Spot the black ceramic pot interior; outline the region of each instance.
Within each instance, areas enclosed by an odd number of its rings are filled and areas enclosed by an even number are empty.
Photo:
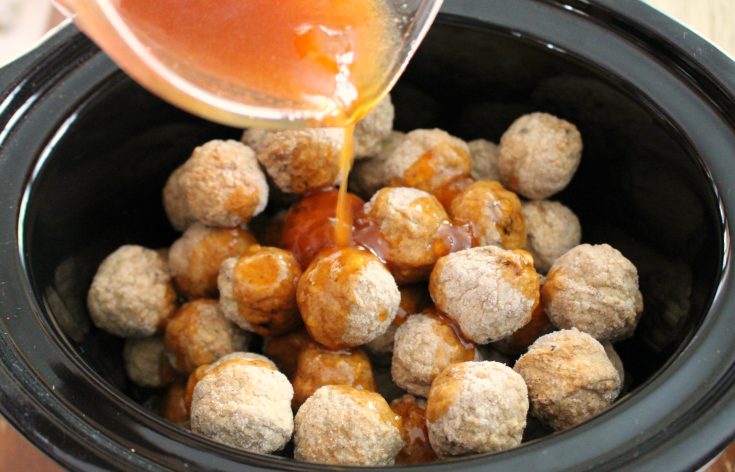
[[[661,371],[686,344],[705,315],[714,294],[722,264],[722,248],[718,201],[702,164],[667,119],[618,78],[553,49],[500,32],[444,18],[434,26],[392,94],[396,110],[396,130],[438,127],[464,139],[486,138],[497,142],[505,129],[520,115],[534,111],[549,112],[575,123],[582,133],[585,148],[580,168],[568,189],[553,197],[573,209],[581,220],[584,243],[610,243],[638,266],[646,312],[634,337],[616,346],[626,368],[630,394]],[[189,156],[193,148],[211,139],[238,139],[242,131],[206,122],[165,104],[119,72],[101,85],[70,118],[53,143],[32,184],[22,225],[28,274],[46,311],[52,334],[99,377],[134,400],[153,408],[153,393],[135,388],[125,377],[121,355],[122,341],[92,326],[86,310],[86,293],[99,262],[122,244],[138,244],[153,248],[167,247],[178,237],[169,224],[161,205],[161,191],[169,174]]]

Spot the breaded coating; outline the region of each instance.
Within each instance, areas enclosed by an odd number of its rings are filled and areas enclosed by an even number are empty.
[[[88,293],[87,304],[92,322],[99,328],[119,337],[148,337],[159,331],[177,308],[175,291],[164,259],[155,251],[140,246],[126,245],[119,248],[105,259],[98,268]]]
[[[181,185],[180,178],[184,171],[184,166],[182,165],[173,172],[168,179],[164,187],[163,194],[163,202],[164,208],[171,224],[174,229],[182,232],[192,224],[197,221],[197,217],[193,212],[186,199],[186,195],[184,189]]]
[[[300,351],[315,342],[305,328],[279,337],[266,338],[264,342],[263,351],[266,356],[274,361],[280,371],[283,372],[291,381],[296,371]]]
[[[303,194],[313,190],[337,185],[341,180],[339,159],[344,139],[344,130],[340,128],[315,128],[298,130],[276,130],[260,131],[253,137],[254,130],[249,130],[243,138],[254,143],[258,161],[262,164],[277,186],[285,193]]]
[[[534,113],[523,116],[514,122],[501,138],[500,144],[499,167],[504,182],[509,189],[533,200],[545,199],[565,188],[571,180],[579,165],[583,148],[581,135],[574,125],[566,121],[545,113]]]
[[[522,377],[501,363],[484,361],[455,364],[445,369],[432,384],[425,411],[430,441],[434,451],[441,458],[469,456],[489,452],[497,452],[518,446],[521,442],[529,406],[528,390]]]
[[[331,349],[359,346],[372,340],[386,331],[395,317],[399,306],[400,296],[397,285],[390,273],[375,255],[367,251],[355,248],[326,249],[319,254],[303,274],[298,284],[297,301],[303,319],[310,334],[314,340]]]
[[[385,164],[388,158],[403,141],[405,133],[396,131],[392,131],[386,139],[381,144],[381,149],[375,156],[362,159],[355,162],[349,177],[349,187],[350,191],[364,199],[368,199],[382,188],[388,185],[385,169]]]
[[[459,176],[469,176],[472,169],[472,164],[467,143],[439,129],[428,130],[420,129],[409,132],[405,137],[403,141],[387,159],[385,166],[388,184],[393,187],[408,187],[417,188],[432,194],[440,193],[442,187]]]
[[[164,340],[162,336],[153,336],[144,338],[131,338],[126,340],[123,350],[123,358],[127,376],[136,384],[143,387],[151,387],[155,388],[165,386],[174,380],[175,373],[165,356]]]
[[[471,159],[473,164],[471,174],[474,179],[479,181],[483,180],[498,181],[502,180],[499,168],[499,159],[500,149],[498,145],[484,139],[477,139],[467,143],[469,150]]]
[[[353,143],[354,147],[354,155],[355,159],[359,159],[376,155],[381,149],[381,144],[390,134],[392,130],[394,117],[394,107],[391,101],[390,95],[386,95],[372,110],[355,124]]]
[[[267,363],[242,359],[233,359],[220,365],[208,372],[196,385],[191,408],[191,422],[192,432],[229,446],[255,453],[266,454],[282,449],[290,439],[294,428],[293,415],[290,404],[293,394],[293,389],[284,375],[270,367]]]
[[[621,359],[614,348],[613,344],[609,341],[604,341],[601,343],[608,357],[612,363],[618,373],[620,380],[621,387],[625,382],[624,366]]]
[[[387,245],[387,252],[384,256],[388,267],[399,285],[427,280],[438,257],[434,247],[439,240],[439,228],[450,220],[442,205],[431,195],[421,190],[403,187],[381,189],[364,207],[364,212],[378,227],[380,236]]]
[[[556,261],[548,274],[542,293],[546,313],[553,324],[557,327],[563,329],[574,327],[600,340],[608,340],[618,336],[636,322],[636,296],[638,292],[638,275],[635,266],[618,251],[607,244],[593,246],[585,244],[572,249]]]
[[[295,449],[294,456],[296,460],[315,463],[351,466],[384,466],[394,464],[397,455],[404,445],[401,436],[400,417],[396,416],[382,397],[376,393],[362,391],[346,386],[326,386],[321,388],[302,405],[295,417]]]
[[[224,355],[239,351],[247,351],[250,339],[249,334],[239,328],[224,317],[217,301],[208,299],[199,299],[183,305],[176,313],[166,326],[165,337],[165,345],[169,360],[176,370],[184,374],[189,375],[201,365],[213,363]]]
[[[439,315],[436,311],[429,309],[425,313],[409,316],[406,322],[398,328],[396,333],[392,365],[391,370],[394,381],[402,388],[415,395],[426,397],[435,378],[448,366],[456,363],[477,360],[479,354],[475,348],[474,343],[464,340],[452,322],[446,318]]]
[[[299,327],[302,323],[296,301],[296,288],[303,271],[289,251],[272,247],[263,247],[256,244],[249,247],[237,258],[226,259],[222,264],[218,280],[220,295],[220,305],[225,317],[243,329],[254,332],[262,336],[277,336]]]
[[[532,265],[532,257],[523,250],[508,251],[494,246],[486,246],[457,252],[441,258],[437,263],[431,275],[429,290],[437,307],[455,321],[464,335],[475,343],[482,344],[502,339],[529,323],[533,311],[539,303],[539,277]]]
[[[552,333],[539,338],[517,362],[514,368],[523,378],[527,384],[531,403],[531,414],[545,424],[557,430],[563,430],[583,422],[599,414],[611,405],[620,392],[622,384],[618,372],[599,342],[587,334],[573,328]]]
[[[370,361],[366,354],[360,349],[329,350],[315,343],[302,349],[299,354],[297,369],[292,382],[294,393],[292,404],[294,411],[298,411],[299,407],[320,388],[326,385],[344,385],[366,391],[377,392]]]
[[[209,226],[233,227],[246,223],[253,217],[264,210],[268,201],[268,188],[265,177],[258,164],[253,150],[239,142],[232,140],[225,141],[215,140],[196,148],[188,161],[182,166],[182,170],[178,177],[178,183],[183,191],[189,208],[198,221]],[[177,218],[177,224],[181,214],[173,213]]]
[[[177,289],[190,299],[213,297],[218,295],[217,279],[222,264],[226,259],[238,256],[250,246],[257,243],[254,237],[249,231],[239,228],[213,228],[204,226],[198,222],[188,228],[180,238],[173,243],[169,252],[169,268]]]
[[[473,247],[493,245],[507,249],[524,249],[526,245],[526,226],[525,219],[521,210],[521,203],[516,194],[507,190],[498,181],[478,181],[465,188],[458,196],[453,199],[449,210],[449,214],[457,225],[468,225],[471,229]]]
[[[438,458],[431,446],[428,435],[425,414],[426,400],[410,395],[407,395],[392,401],[390,405],[392,410],[402,418],[402,438],[405,445],[396,458],[396,465],[422,464],[436,461]]]
[[[536,270],[544,273],[548,272],[556,260],[570,250],[580,244],[581,238],[581,227],[577,216],[567,207],[560,203],[546,200],[522,202],[522,211],[526,224],[527,238],[526,249],[533,257]]]

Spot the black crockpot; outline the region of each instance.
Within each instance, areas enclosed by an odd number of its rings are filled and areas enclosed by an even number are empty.
[[[733,292],[728,210],[735,206],[735,62],[710,44],[647,5],[635,0],[446,0],[439,18],[393,93],[397,130],[438,127],[465,139],[484,138],[496,140],[519,115],[536,110],[553,113],[577,124],[585,140],[584,160],[572,184],[555,198],[570,206],[581,218],[584,243],[610,243],[638,266],[646,311],[634,337],[616,345],[626,367],[626,392],[610,410],[584,424],[501,453],[424,466],[424,470],[691,471],[706,463],[735,437],[735,296]],[[170,425],[151,412],[153,393],[133,387],[125,378],[121,358],[122,341],[92,327],[86,312],[85,296],[97,264],[122,243],[164,248],[177,237],[166,221],[160,193],[167,176],[196,146],[212,138],[238,138],[241,131],[210,123],[169,106],[136,85],[74,27],[67,24],[29,54],[0,70],[0,412],[27,438],[59,463],[75,471],[140,470],[156,471],[345,470],[299,463],[281,456],[257,456],[218,445]]]

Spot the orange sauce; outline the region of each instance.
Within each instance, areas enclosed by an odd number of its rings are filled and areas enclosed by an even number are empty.
[[[405,445],[396,458],[396,465],[416,464],[433,462],[439,459],[433,450],[430,443],[426,424],[425,409],[418,405],[414,397],[407,395],[399,399],[393,400],[390,405],[391,409],[402,418],[402,438]]]

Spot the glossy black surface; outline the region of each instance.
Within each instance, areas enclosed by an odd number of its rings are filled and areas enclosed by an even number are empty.
[[[574,2],[485,0],[446,2],[442,15],[394,91],[397,129],[438,126],[469,140],[481,137],[495,140],[516,116],[532,110],[550,111],[578,124],[585,140],[584,161],[570,187],[556,197],[580,215],[585,242],[609,242],[638,265],[647,312],[634,338],[618,346],[632,383],[629,394],[612,410],[577,428],[504,453],[453,463],[454,470],[692,470],[703,463],[735,433],[735,299],[731,294],[727,224],[712,180],[721,190],[725,209],[735,204],[728,191],[735,186],[735,65],[696,37],[680,42],[682,28],[637,1]],[[0,80],[0,182],[0,366],[3,370],[0,402],[3,413],[39,447],[72,469],[94,470],[94,464],[126,470],[249,470],[255,466],[298,470],[319,468],[278,458],[249,455],[205,441],[162,422],[126,397],[144,398],[148,393],[129,388],[122,373],[120,341],[89,326],[84,300],[91,277],[102,258],[123,243],[165,247],[177,236],[166,223],[159,193],[169,172],[187,157],[192,147],[208,139],[238,137],[238,131],[199,120],[164,104],[131,82],[86,40],[68,27],[30,57],[3,70]],[[699,56],[688,56],[690,46]]]

